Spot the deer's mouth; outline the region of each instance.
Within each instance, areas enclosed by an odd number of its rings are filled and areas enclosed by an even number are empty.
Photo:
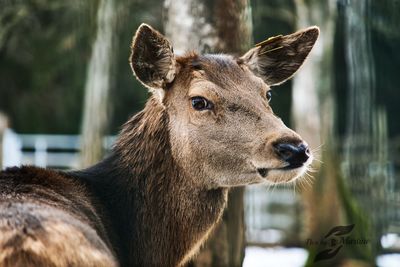
[[[258,174],[264,178],[268,175],[268,169],[266,168],[258,168],[257,171]]]
[[[287,163],[282,166],[272,167],[274,166],[263,166],[262,164],[258,165],[252,164],[254,166],[259,177],[266,181],[279,184],[280,183],[287,183],[292,182],[303,176],[306,172],[313,159],[312,155],[309,159],[304,162],[295,162]]]
[[[278,168],[257,168],[257,173],[264,178],[268,176],[268,172],[272,170],[280,170],[284,171],[287,170],[291,170],[303,167],[306,164],[302,163],[297,163],[295,164],[290,164],[286,166]]]

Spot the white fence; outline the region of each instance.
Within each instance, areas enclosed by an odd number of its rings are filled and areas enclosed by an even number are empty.
[[[2,157],[0,157],[1,158],[3,162],[1,162],[0,166],[3,166],[3,168],[14,166],[18,166],[21,165],[22,161],[22,146],[21,141],[17,134],[16,134],[10,129],[6,129],[3,133],[2,140],[0,140],[1,143],[2,141],[2,151],[0,151],[1,154],[2,152]]]
[[[31,165],[61,169],[71,169],[79,167],[80,156],[79,152],[81,139],[79,135],[53,135],[31,134],[17,134],[8,128],[3,135],[3,162],[2,166],[4,168],[12,166]],[[112,145],[115,139],[114,135],[104,138],[104,148],[108,150]]]

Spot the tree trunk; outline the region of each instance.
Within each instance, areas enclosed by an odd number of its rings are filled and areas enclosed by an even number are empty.
[[[93,164],[100,160],[103,156],[103,138],[107,131],[108,111],[108,101],[111,84],[113,61],[115,57],[115,47],[114,42],[116,23],[116,13],[115,0],[100,0],[97,16],[97,35],[94,44],[88,68],[87,80],[85,87],[84,112],[83,116],[81,154],[81,166],[85,167]]]
[[[348,77],[347,118],[344,148],[344,166],[345,186],[349,188],[348,194],[355,200],[357,210],[347,216],[358,224],[358,236],[367,236],[373,240],[379,240],[381,235],[387,226],[387,219],[385,212],[387,205],[385,198],[390,175],[386,172],[388,163],[389,145],[386,111],[384,106],[377,106],[375,97],[376,85],[375,76],[376,72],[371,40],[371,25],[372,1],[349,1],[343,6],[345,11],[344,30],[346,41],[346,61]],[[361,259],[373,265],[375,257],[379,248],[379,242],[372,242],[371,246],[361,249],[356,246],[348,248],[348,253],[351,257]],[[374,165],[374,172],[369,171]]]
[[[4,132],[8,127],[8,120],[6,116],[1,113],[0,114],[0,170],[4,169],[3,168],[3,140]]]
[[[252,42],[252,35],[251,12],[249,0],[218,0],[211,3],[210,1],[189,1],[185,0],[169,1],[165,2],[166,13],[165,30],[167,37],[172,41],[175,52],[181,54],[185,51],[195,49],[203,53],[218,52],[241,54],[245,52],[249,49]],[[244,258],[245,240],[244,209],[244,188],[236,188],[230,191],[228,199],[228,207],[225,211],[222,222],[217,227],[212,236],[200,253],[197,258],[190,263],[190,266],[201,267],[199,266],[237,267],[241,266]]]
[[[340,162],[336,156],[338,152],[333,132],[334,113],[333,85],[332,80],[333,74],[333,49],[334,25],[336,14],[336,1],[330,0],[326,3],[310,0],[296,0],[298,19],[300,26],[315,24],[321,27],[321,37],[314,52],[314,57],[311,57],[294,79],[293,96],[293,107],[296,129],[314,148],[318,146],[319,142],[323,143],[322,164],[319,174],[315,174],[315,181],[312,190],[306,190],[303,194],[306,210],[306,237],[317,240],[324,236],[329,229],[340,224],[356,224],[355,228],[352,232],[352,237],[359,238],[366,236],[371,237],[368,228],[368,222],[345,182],[340,169]],[[359,155],[371,155],[372,151],[371,132],[371,123],[374,111],[371,104],[372,95],[373,75],[371,68],[370,45],[364,25],[361,20],[364,16],[366,1],[348,1],[345,5],[352,16],[346,19],[347,46],[350,83],[349,87],[348,108],[347,141],[345,145],[345,165],[351,172],[355,158],[359,159]],[[350,246],[345,248],[346,252],[339,254],[333,259],[328,262],[323,262],[324,266],[338,266],[352,263],[346,258],[357,258],[367,262],[373,262],[369,247]],[[355,181],[356,173],[350,173],[343,173],[352,179],[358,189],[362,186],[361,180],[366,181],[367,175],[362,174],[360,180]],[[310,253],[306,266],[315,266],[313,260],[316,252],[320,248],[310,247]],[[351,150],[361,143],[362,147],[367,149],[364,153],[357,147],[358,154]],[[364,163],[360,169],[366,170]],[[303,106],[309,107],[304,110]],[[367,198],[373,197],[368,194]]]
[[[319,240],[333,227],[338,225],[342,222],[340,205],[338,194],[336,168],[338,168],[328,153],[333,153],[333,133],[334,109],[332,72],[333,66],[333,45],[336,4],[334,0],[330,0],[326,2],[301,0],[295,0],[297,15],[297,29],[313,25],[319,26],[321,31],[319,39],[310,56],[294,78],[292,96],[292,115],[294,128],[309,144],[318,158],[323,162],[322,166],[317,162],[313,165],[320,171],[314,174],[313,185],[311,189],[303,190],[302,194],[305,210],[304,209],[305,226],[303,238],[310,238],[314,240]],[[310,254],[308,265],[312,265],[317,248],[309,246]],[[328,264],[335,267],[340,258],[336,257]]]

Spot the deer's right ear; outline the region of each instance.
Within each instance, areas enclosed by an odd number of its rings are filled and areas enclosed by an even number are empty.
[[[148,25],[146,24],[141,24],[136,33],[133,39],[131,50],[130,64],[134,73],[139,81],[143,83],[147,87],[154,91],[157,89],[165,89],[166,85],[174,80],[176,73],[176,63],[172,47],[167,39],[161,34]]]

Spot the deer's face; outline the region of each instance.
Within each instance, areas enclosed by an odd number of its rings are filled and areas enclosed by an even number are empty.
[[[195,181],[208,187],[225,187],[266,182],[279,183],[290,182],[303,175],[312,158],[306,142],[297,134],[286,126],[273,112],[269,104],[271,85],[279,84],[289,78],[300,66],[310,51],[318,35],[318,29],[314,28],[272,40],[254,48],[240,58],[224,55],[209,55],[201,56],[192,54],[175,59],[171,47],[166,38],[146,25],[139,28],[134,41],[131,62],[135,74],[144,84],[152,89],[164,106],[169,116],[170,140],[173,155],[176,161],[189,176],[196,177]]]

